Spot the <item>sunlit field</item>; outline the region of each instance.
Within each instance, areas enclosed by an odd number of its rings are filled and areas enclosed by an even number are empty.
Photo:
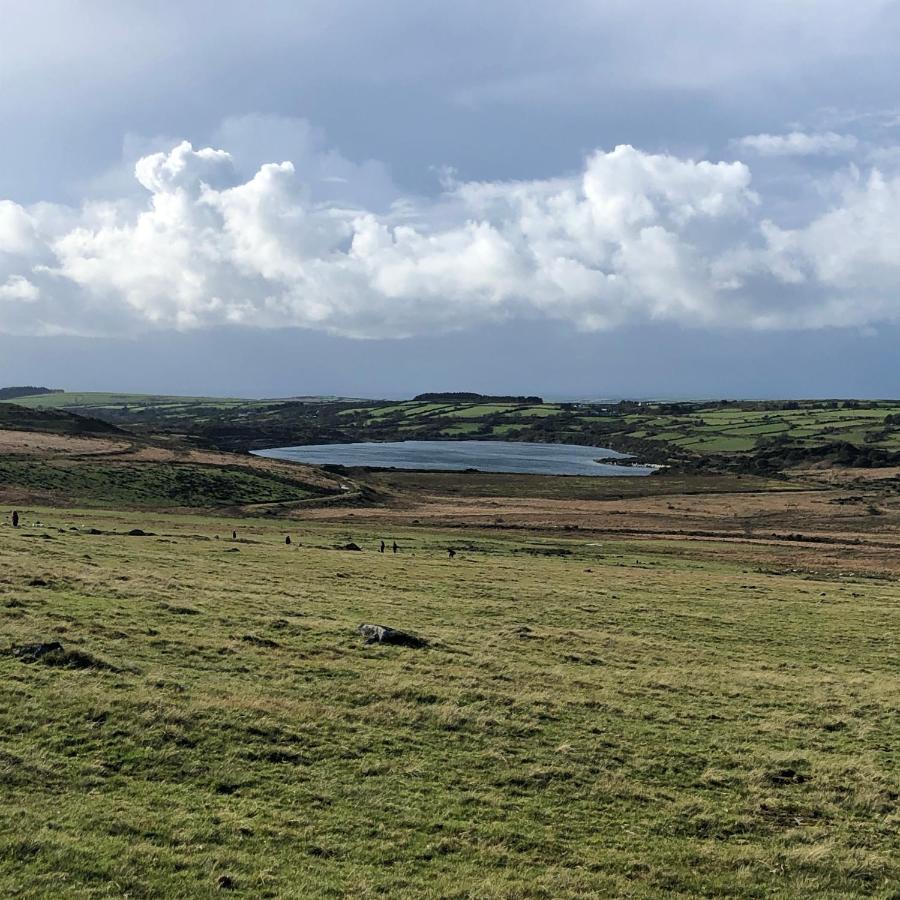
[[[93,510],[27,509],[20,528],[0,527],[0,636],[4,647],[57,640],[64,648],[27,663],[6,651],[0,658],[0,895],[36,897],[201,897],[227,890],[245,897],[370,896],[553,898],[596,896],[897,897],[898,597],[894,577],[780,564],[709,542],[603,540],[503,530],[335,524]],[[410,631],[430,642],[426,649],[363,644],[359,624],[376,622]]]

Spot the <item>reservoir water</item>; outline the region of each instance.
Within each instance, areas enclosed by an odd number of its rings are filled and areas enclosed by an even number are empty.
[[[570,445],[516,442],[480,441],[404,441],[294,446],[254,451],[256,455],[316,465],[341,465],[351,467],[369,467],[429,470],[457,470],[476,469],[483,472],[529,473],[534,474],[611,476],[638,476],[652,474],[654,467],[610,464],[614,460],[627,460],[627,456],[608,449]]]

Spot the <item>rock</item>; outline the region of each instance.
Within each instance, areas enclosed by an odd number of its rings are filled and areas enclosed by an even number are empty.
[[[358,627],[358,631],[365,639],[365,644],[390,644],[409,647],[418,649],[428,646],[428,642],[416,636],[399,630],[384,626],[364,623]]]
[[[36,587],[44,587],[48,586],[48,582],[42,578],[33,578],[28,582],[29,586]]]
[[[56,652],[62,652],[63,648],[62,644],[56,641],[50,642],[41,642],[11,647],[11,654],[24,662],[34,662],[38,660],[47,653]]]
[[[343,545],[340,549],[351,551],[360,551],[363,549],[353,542]]]
[[[154,533],[146,532],[139,528],[135,528],[126,533],[130,536],[154,536]]]

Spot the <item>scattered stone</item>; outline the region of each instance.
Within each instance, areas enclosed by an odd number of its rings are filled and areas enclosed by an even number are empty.
[[[101,530],[93,527],[87,530],[86,533],[90,535],[101,535],[105,533]]]
[[[233,547],[225,550],[224,552],[229,553],[240,552],[240,548]]]
[[[139,528],[135,528],[126,533],[129,536],[156,536],[150,532],[146,532]]]
[[[365,644],[390,644],[415,648],[423,648],[428,646],[428,642],[416,636],[399,630],[384,626],[364,623],[359,626],[358,631],[365,639]]]
[[[12,647],[11,650],[12,655],[24,662],[29,663],[37,661],[46,654],[56,652],[62,652],[63,648],[62,644],[56,641],[50,642],[41,642]]]
[[[353,542],[351,542],[339,548],[348,551],[361,551],[362,549],[360,546]]]
[[[219,890],[233,890],[236,886],[235,880],[231,876],[224,874],[217,879],[217,886]]]
[[[48,582],[41,578],[34,578],[29,581],[29,586],[34,587],[44,587],[48,586]]]

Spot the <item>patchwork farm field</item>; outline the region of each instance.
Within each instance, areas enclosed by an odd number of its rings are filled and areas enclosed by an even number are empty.
[[[706,403],[619,402],[535,403],[536,398],[523,398],[518,402],[487,397],[473,400],[449,399],[440,402],[340,400],[333,398],[270,400],[158,397],[143,395],[73,393],[58,392],[17,398],[13,402],[35,409],[63,409],[142,433],[190,435],[205,446],[243,450],[291,444],[420,439],[482,439],[570,443],[605,447],[634,453],[654,462],[674,463],[682,467],[739,466],[752,470],[755,459],[766,458],[761,470],[776,470],[787,460],[825,454],[873,458],[900,453],[900,404],[894,401],[726,401]]]
[[[897,552],[824,565],[818,549],[632,539],[505,528],[447,528],[383,521],[283,519],[28,507],[18,529],[0,526],[0,631],[3,647],[56,640],[65,648],[28,664],[5,651],[0,657],[0,894],[24,897],[203,897],[226,891],[245,897],[370,896],[553,898],[596,896],[896,897],[898,804]],[[356,629],[363,621],[393,625],[429,640],[425,649],[364,644]],[[377,552],[381,539],[398,542],[399,554]]]

